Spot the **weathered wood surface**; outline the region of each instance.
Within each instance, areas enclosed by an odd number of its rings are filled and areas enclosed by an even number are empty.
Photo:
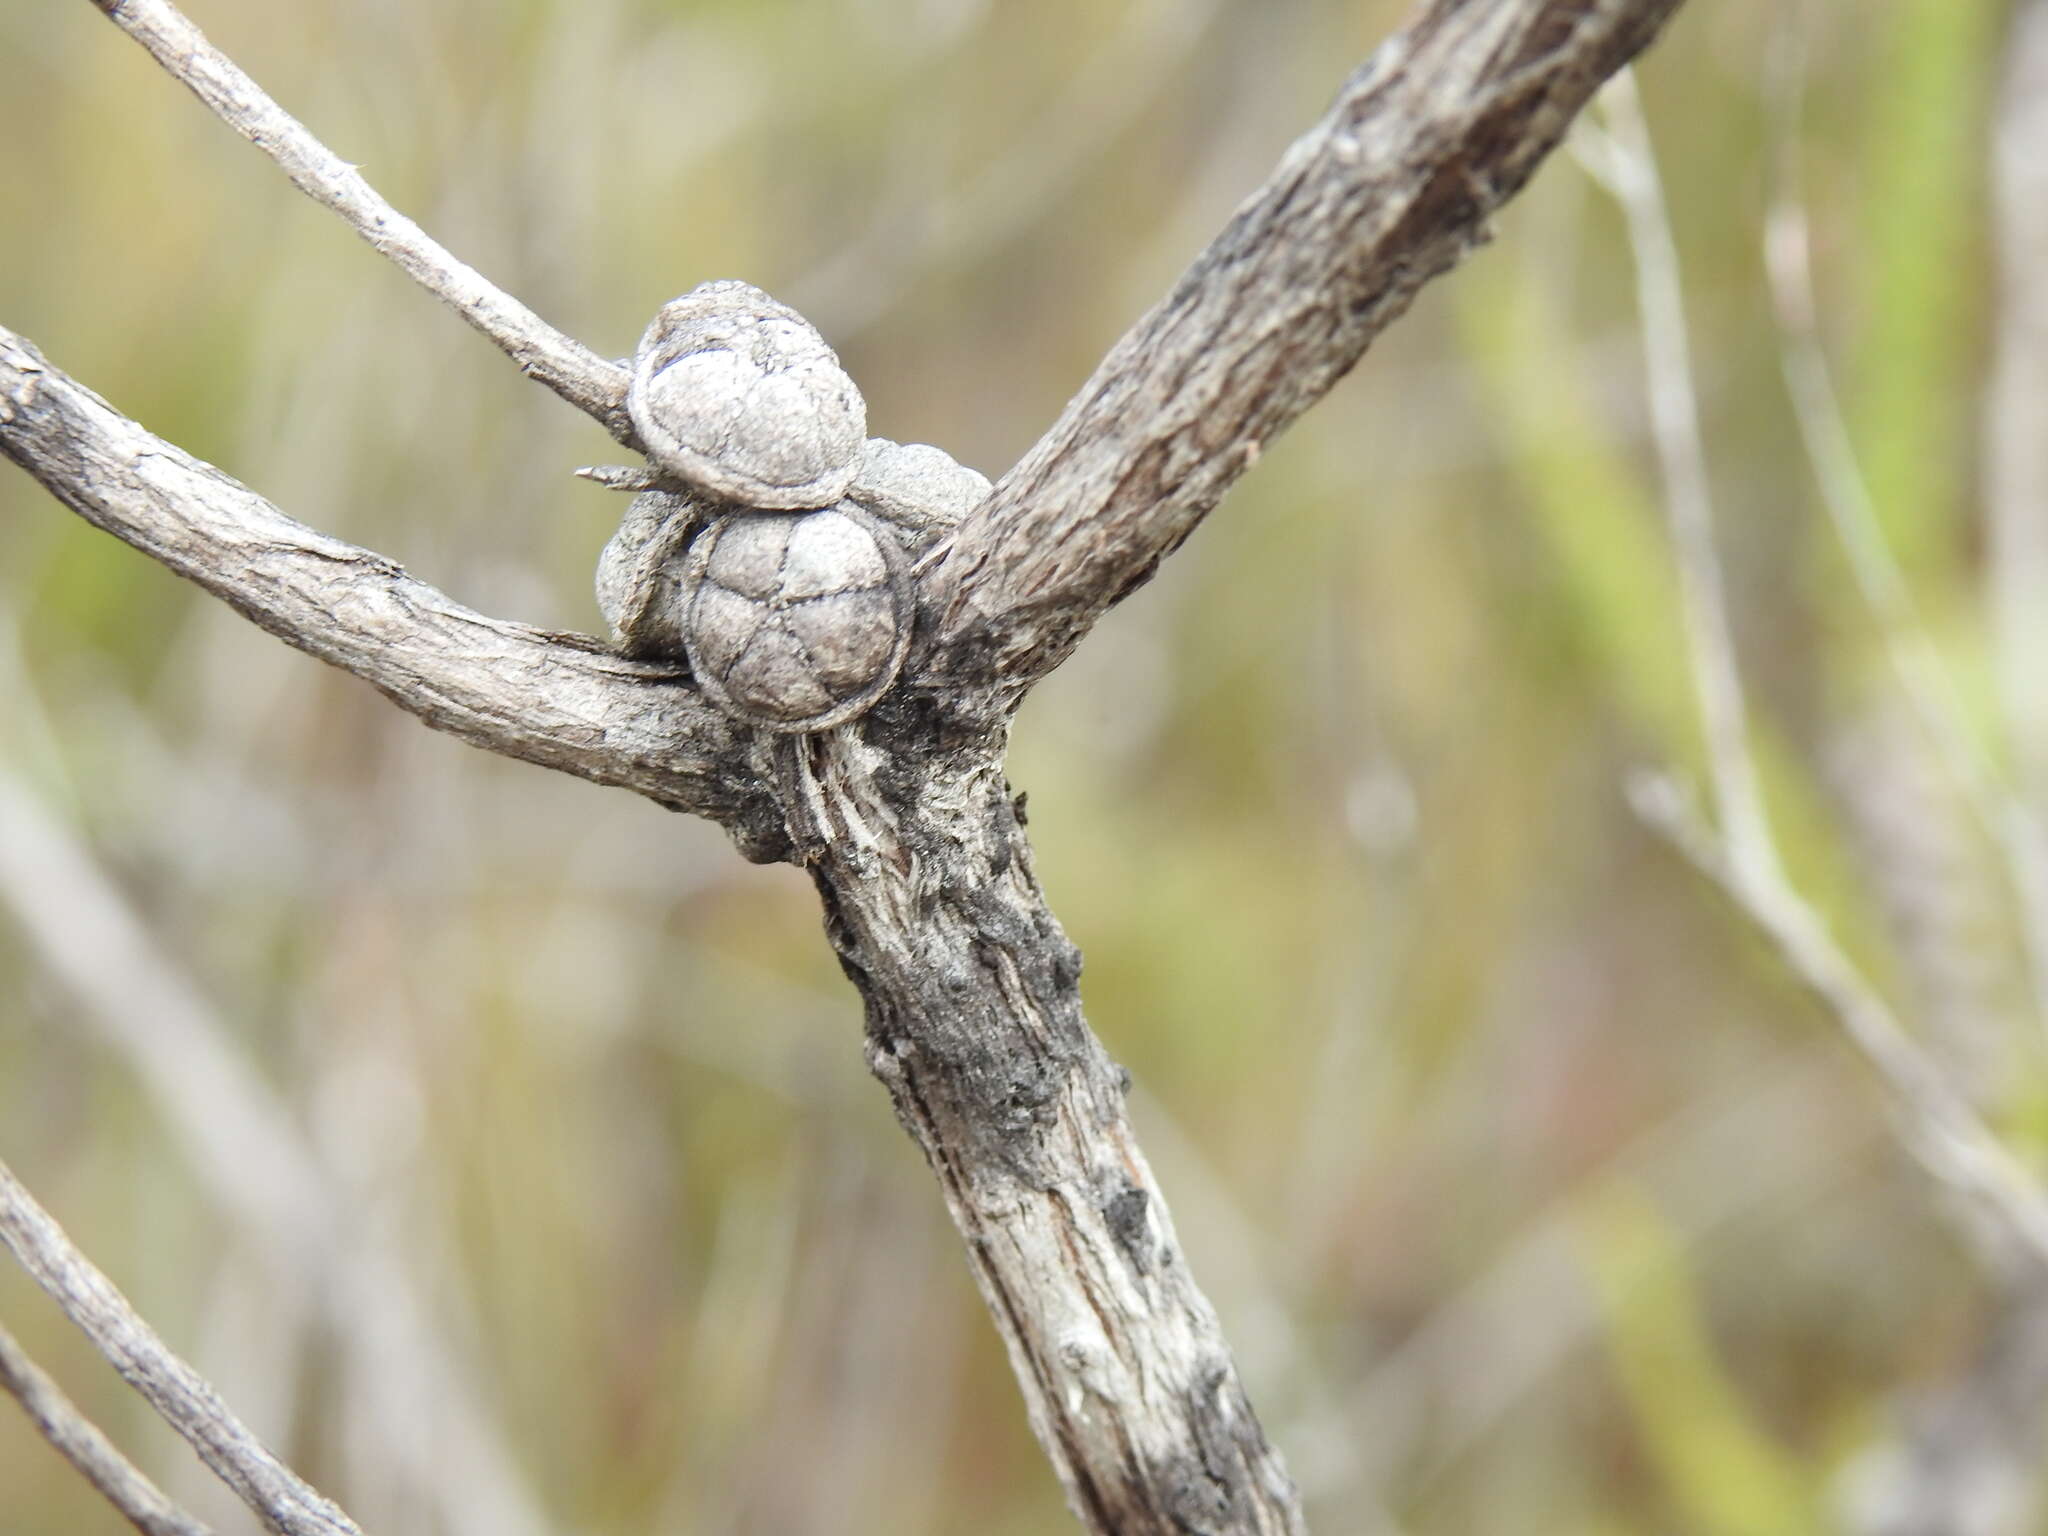
[[[362,677],[428,723],[490,749],[635,791],[719,821],[749,858],[801,863],[818,885],[831,941],[865,1002],[869,1061],[934,1170],[1021,1384],[1033,1424],[1085,1525],[1117,1536],[1300,1531],[1299,1500],[1246,1399],[1217,1319],[1195,1283],[1124,1110],[1125,1079],[1083,1021],[1079,956],[1045,905],[1003,766],[1009,722],[1028,688],[1063,659],[1107,609],[1145,581],[1278,434],[1340,379],[1422,285],[1486,238],[1488,218],[1529,176],[1597,86],[1649,42],[1680,0],[1435,0],[1364,66],[1164,300],[1121,341],[1043,439],[919,565],[917,633],[900,683],[864,716],[813,736],[750,731],[713,709],[679,669],[628,660],[596,642],[512,625],[466,610],[373,553],[324,537],[119,415],[10,333],[0,331],[0,448],[81,515],[197,582],[288,642]],[[205,43],[161,0],[95,0],[267,151],[289,148],[288,171],[557,391],[631,441],[620,371],[472,288],[473,275],[295,138],[305,134],[235,70],[180,71]]]

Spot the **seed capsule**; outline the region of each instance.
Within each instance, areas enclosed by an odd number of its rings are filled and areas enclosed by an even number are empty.
[[[988,495],[992,482],[973,469],[960,465],[941,449],[927,444],[900,444],[884,438],[869,438],[848,497],[916,538],[955,526]]]
[[[801,315],[748,283],[728,280],[703,284],[660,309],[636,351],[626,408],[656,468],[717,499],[751,507],[788,509],[830,506],[844,496],[860,464],[865,436],[865,407],[861,394],[821,336]]]
[[[695,536],[681,580],[683,644],[698,684],[727,710],[765,729],[787,732],[817,731],[855,717],[892,684],[907,651],[911,625],[910,581],[906,559],[895,540],[859,506],[846,503],[809,513],[730,512]]]
[[[630,657],[682,656],[680,580],[689,536],[711,515],[703,505],[675,492],[649,491],[634,497],[620,526],[601,552],[594,585],[598,605],[615,641]]]

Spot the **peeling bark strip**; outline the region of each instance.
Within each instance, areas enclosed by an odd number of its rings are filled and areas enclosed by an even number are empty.
[[[1041,442],[927,558],[909,672],[871,711],[821,734],[756,732],[716,711],[679,668],[632,662],[582,637],[545,633],[470,612],[377,555],[308,530],[236,482],[143,431],[0,329],[0,448],[82,516],[191,579],[289,643],[361,677],[428,723],[489,749],[634,791],[720,822],[750,858],[801,863],[820,890],[830,940],[865,1001],[868,1060],[937,1177],[1022,1388],[1030,1418],[1082,1522],[1099,1536],[1297,1536],[1300,1502],[1244,1395],[1214,1313],[1190,1276],[1167,1209],[1124,1114],[1125,1078],[1087,1028],[1079,1003],[1080,957],[1046,906],[1002,768],[1013,708],[1111,606],[1149,577],[1271,440],[1338,380],[1422,285],[1482,241],[1488,215],[1524,183],[1601,81],[1646,45],[1680,0],[1434,0],[1353,79],[1168,297],[1123,339]],[[621,370],[560,335],[426,238],[221,56],[164,0],[93,0],[310,192],[507,351],[529,373],[633,443]]]
[[[1104,612],[1145,581],[1283,430],[1339,380],[1422,287],[1488,238],[1487,218],[1522,186],[1600,84],[1644,48],[1681,0],[1437,0],[1352,77],[1320,124],[1301,139],[1160,304],[1124,336],[1046,434],[959,531],[938,583],[939,630],[948,674],[1020,692],[1057,665]]]

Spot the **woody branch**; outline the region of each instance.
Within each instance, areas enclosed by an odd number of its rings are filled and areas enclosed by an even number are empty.
[[[1150,575],[1272,439],[1338,380],[1422,285],[1484,239],[1489,215],[1522,185],[1602,79],[1646,45],[1680,0],[1434,0],[1357,75],[1163,302],[1121,341],[1067,411],[940,553],[922,594],[933,641],[923,667],[868,717],[823,737],[763,741],[717,716],[683,677],[629,665],[582,638],[545,634],[472,614],[370,553],[326,539],[113,412],[15,337],[0,338],[0,448],[80,513],[220,596],[288,642],[366,679],[428,723],[507,754],[632,788],[724,823],[752,857],[804,857],[826,898],[829,932],[868,1002],[870,1058],[937,1172],[1043,1438],[1082,1519],[1097,1531],[1298,1531],[1299,1503],[1263,1438],[1122,1112],[1120,1078],[1078,1013],[1076,955],[1044,907],[1000,774],[1008,714],[1024,691],[1065,657],[1099,616]],[[232,67],[164,0],[94,0],[225,118],[536,377],[631,441],[617,406],[618,373],[434,245]]]

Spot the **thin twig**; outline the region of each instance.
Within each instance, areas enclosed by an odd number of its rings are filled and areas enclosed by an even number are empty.
[[[545,1530],[545,1521],[468,1377],[437,1333],[403,1253],[375,1233],[293,1123],[285,1105],[230,1041],[228,1032],[183,968],[174,962],[70,830],[47,813],[25,787],[0,767],[0,910],[11,910],[31,945],[153,1097],[217,1207],[253,1236],[273,1274],[305,1284],[362,1369],[365,1427],[381,1438],[387,1464],[403,1470],[440,1509],[447,1531],[526,1536]],[[429,1434],[410,1433],[410,1414],[431,1425]]]
[[[2048,657],[2048,549],[2048,275],[2041,256],[2048,248],[2048,138],[2048,0],[2025,0],[2012,9],[1993,119],[1990,190],[1997,273],[1994,321],[1988,328],[1993,353],[1987,386],[1983,468],[1989,595],[1999,684],[2023,792],[2037,811],[2048,815],[2048,690],[2041,683]]]
[[[1718,826],[1747,878],[1765,878],[1774,872],[1776,857],[1753,759],[1747,746],[1744,697],[1714,535],[1714,515],[1693,377],[1678,258],[1632,72],[1624,68],[1611,80],[1598,99],[1605,132],[1582,123],[1573,142],[1580,162],[1615,199],[1623,211],[1636,268],[1652,428],[1678,570],[1691,668],[1698,697]]]
[[[356,1524],[339,1508],[292,1472],[230,1411],[210,1384],[170,1349],[111,1282],[79,1250],[6,1166],[0,1161],[0,1241],[120,1373],[193,1448],[207,1464],[278,1536],[362,1536]]]
[[[2041,151],[2048,138],[2048,2],[2029,0],[2012,12],[2004,74],[1997,95],[1991,174],[1991,194],[1998,269],[1994,354],[1987,387],[1984,468],[1989,603],[2002,715],[2011,747],[2019,810],[2007,835],[2025,888],[2044,1025],[2048,1025],[2048,803],[2048,690],[2041,686],[2048,660],[2048,416],[2048,278],[2041,255],[2048,247],[2048,169]]]
[[[598,421],[621,443],[638,446],[624,407],[627,372],[554,327],[457,258],[381,197],[353,166],[331,151],[214,46],[169,0],[92,0],[93,4],[236,131],[270,156],[300,190],[344,219],[370,245],[418,283],[448,304],[517,363],[521,371]]]
[[[1765,223],[1764,257],[1781,338],[1782,366],[1805,450],[1864,604],[1878,625],[1890,665],[1925,734],[1994,848],[2000,852],[2017,903],[2037,1022],[2048,1030],[2048,835],[2035,812],[2008,787],[1971,729],[1959,688],[1930,634],[1888,541],[1851,440],[1820,337],[1810,257],[1809,228],[1796,155],[1796,87],[1787,84],[1776,192]],[[1779,71],[1788,82],[1796,78],[1796,67]]]
[[[1701,873],[1713,881],[1774,947],[1797,979],[1827,1008],[1891,1091],[1902,1142],[1926,1170],[1994,1218],[1999,1228],[2039,1261],[2048,1264],[2048,1203],[2033,1176],[1994,1135],[1933,1060],[1907,1032],[1894,1011],[1835,942],[1817,913],[1782,877],[1758,882],[1744,875],[1725,844],[1673,781],[1652,773],[1630,785],[1630,800],[1639,817],[1673,843]]]
[[[81,1412],[55,1382],[33,1362],[4,1326],[0,1326],[0,1387],[16,1398],[42,1435],[144,1536],[214,1536],[210,1528],[178,1507],[115,1447],[108,1437]]]
[[[2048,1200],[1843,952],[1787,876],[1763,800],[1744,715],[1742,686],[1713,531],[1677,258],[1646,126],[1631,76],[1623,71],[1601,96],[1608,133],[1582,140],[1582,160],[1622,205],[1637,267],[1644,347],[1669,521],[1685,597],[1684,612],[1719,825],[1711,828],[1670,780],[1654,776],[1630,787],[1636,810],[1718,885],[1768,938],[1797,977],[1821,999],[1891,1092],[1903,1143],[1930,1173],[1983,1207],[2030,1252],[2048,1264]]]

